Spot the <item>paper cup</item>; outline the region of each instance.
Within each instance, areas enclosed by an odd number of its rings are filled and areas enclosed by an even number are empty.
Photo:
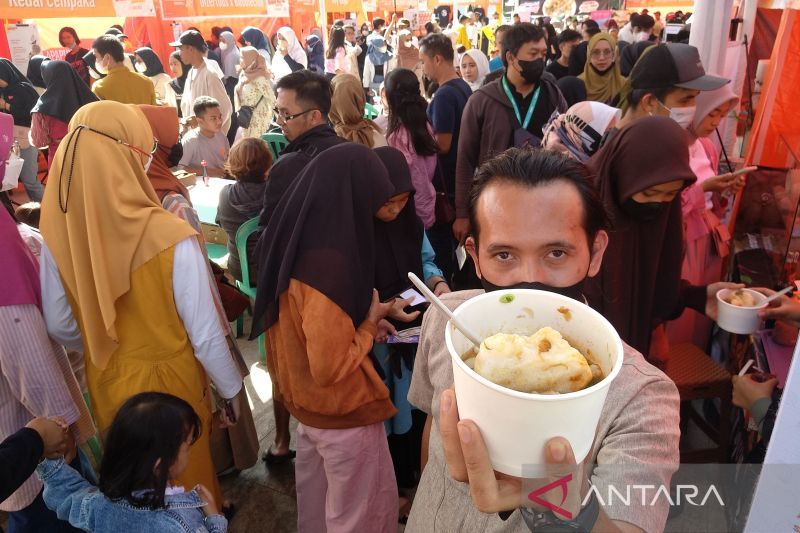
[[[735,290],[723,289],[717,292],[718,310],[717,324],[723,329],[732,333],[741,334],[749,334],[753,333],[757,330],[761,320],[758,316],[758,311],[767,306],[766,296],[758,292],[748,289],[739,289],[752,295],[757,303],[754,307],[741,307],[730,304],[725,299],[729,297]]]
[[[454,313],[465,325],[483,339],[499,332],[530,335],[547,325],[560,332],[571,345],[598,363],[606,377],[591,387],[575,392],[551,395],[522,393],[496,384],[476,373],[462,359],[462,355],[470,351],[472,345],[450,322],[446,328],[445,339],[452,361],[456,396],[460,418],[473,420],[480,429],[495,470],[516,477],[538,477],[544,474],[544,446],[553,437],[564,437],[570,442],[577,462],[583,461],[590,451],[609,386],[619,373],[623,362],[623,344],[617,332],[604,317],[586,305],[555,293],[525,289],[511,289],[491,292],[472,298],[458,307]]]

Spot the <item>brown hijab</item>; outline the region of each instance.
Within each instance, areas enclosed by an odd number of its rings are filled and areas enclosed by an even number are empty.
[[[610,34],[603,32],[594,35],[588,43],[587,52],[587,58],[583,73],[578,76],[585,84],[586,88],[587,100],[610,104],[621,91],[626,79],[620,74],[620,62],[617,56],[617,43],[615,38]],[[604,72],[599,72],[591,63],[591,54],[600,41],[607,41],[615,58],[611,66]]]
[[[366,99],[360,79],[351,74],[339,74],[333,78],[332,85],[333,93],[329,117],[337,135],[350,141],[372,148],[374,147],[374,132],[383,133],[380,127],[370,120],[363,118]]]
[[[599,275],[585,283],[590,304],[612,323],[624,341],[646,355],[649,350],[650,338],[653,328],[665,320],[676,318],[682,310],[681,295],[681,268],[683,257],[683,223],[680,194],[671,202],[665,205],[654,219],[645,222],[630,215],[620,206],[635,194],[649,188],[681,179],[686,187],[697,180],[689,164],[689,133],[668,117],[644,117],[624,128],[586,163],[595,177],[597,189],[612,220],[612,231]]]
[[[54,259],[67,293],[79,309],[86,355],[97,368],[104,369],[118,346],[116,302],[131,290],[131,273],[168,248],[197,233],[187,223],[164,210],[144,170],[145,157],[152,149],[154,137],[146,119],[138,107],[107,100],[84,105],[71,119],[68,133],[59,146],[51,167],[42,207],[40,228]]]
[[[172,174],[168,160],[172,147],[179,142],[179,120],[176,108],[169,106],[138,105],[150,125],[154,136],[158,141],[158,148],[155,154],[147,175],[160,201],[168,194],[173,192],[182,195],[191,205],[191,201],[188,189]]]

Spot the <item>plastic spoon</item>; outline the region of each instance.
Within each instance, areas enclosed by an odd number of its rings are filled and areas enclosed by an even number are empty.
[[[790,286],[785,288],[766,298],[763,303],[768,303],[780,297],[781,296],[788,294],[790,292],[795,289],[795,287],[790,285]]]
[[[428,288],[420,278],[410,271],[408,277],[415,287],[421,291],[425,297],[441,311],[446,314],[458,330],[470,341],[477,347],[480,347],[481,342],[480,338],[476,335],[458,319],[446,305]]]

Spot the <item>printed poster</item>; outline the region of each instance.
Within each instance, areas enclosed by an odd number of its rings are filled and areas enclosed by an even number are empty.
[[[34,22],[30,24],[12,24],[6,25],[6,33],[10,51],[11,61],[22,73],[26,73],[28,64],[30,57],[41,52],[39,41],[38,30]]]

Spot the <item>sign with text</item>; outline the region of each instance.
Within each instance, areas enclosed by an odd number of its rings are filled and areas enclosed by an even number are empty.
[[[18,19],[34,18],[77,17],[111,17],[116,16],[113,0],[0,0],[0,12],[3,18]]]

